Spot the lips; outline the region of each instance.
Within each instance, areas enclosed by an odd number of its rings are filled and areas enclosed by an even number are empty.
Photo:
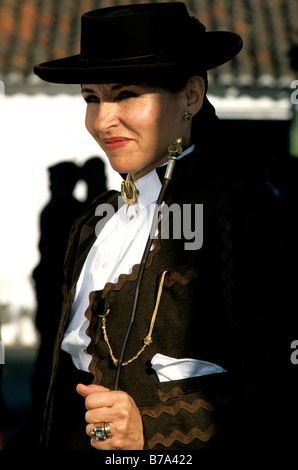
[[[130,141],[130,139],[123,137],[119,136],[121,137],[112,137],[103,139],[103,141],[105,145],[106,150],[109,151],[115,150],[123,147],[127,145]]]

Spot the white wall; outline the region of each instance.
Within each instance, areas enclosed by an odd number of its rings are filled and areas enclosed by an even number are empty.
[[[98,155],[107,160],[84,127],[85,104],[80,95],[68,95],[60,94],[52,96],[41,94],[34,95],[16,94],[11,96],[0,96],[0,220],[0,304],[9,304],[13,311],[23,307],[33,309],[35,305],[34,292],[31,282],[31,273],[39,258],[38,245],[39,234],[38,227],[39,214],[49,197],[47,167],[62,160],[73,160],[80,164],[91,156]],[[120,178],[107,164],[106,169],[109,188],[119,188]]]

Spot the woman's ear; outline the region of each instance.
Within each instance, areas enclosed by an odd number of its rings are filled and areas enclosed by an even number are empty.
[[[186,92],[187,106],[187,110],[192,113],[193,116],[198,113],[202,106],[205,94],[205,84],[203,78],[200,76],[192,76],[188,81],[185,88]]]

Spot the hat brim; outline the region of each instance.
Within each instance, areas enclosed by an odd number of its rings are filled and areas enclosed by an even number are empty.
[[[81,61],[80,54],[64,58],[49,61],[39,64],[34,67],[34,73],[43,80],[54,83],[71,84],[135,82],[151,80],[155,78],[170,78],[172,74],[201,70],[209,70],[219,66],[227,62],[240,52],[243,46],[242,38],[235,33],[223,31],[216,31],[204,33],[204,42],[200,42],[198,50],[193,44],[191,54],[192,60],[188,54],[187,59],[173,62],[158,62],[155,60],[149,60],[145,63],[139,63],[137,59],[131,63],[131,59],[119,61],[115,61],[103,64],[94,62],[90,64]]]

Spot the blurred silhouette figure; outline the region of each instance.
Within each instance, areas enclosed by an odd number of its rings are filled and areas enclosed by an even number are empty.
[[[33,278],[35,282],[37,301],[36,326],[42,336],[45,332],[47,339],[50,331],[56,334],[57,326],[57,322],[60,317],[60,309],[62,297],[61,289],[63,282],[63,270],[64,258],[69,236],[71,226],[82,211],[82,203],[77,200],[73,195],[73,191],[77,182],[80,178],[80,169],[74,162],[62,162],[49,168],[51,198],[49,202],[42,211],[40,217],[40,239],[39,243],[40,261],[38,265],[33,272]],[[53,310],[54,306],[58,307]]]
[[[60,318],[62,303],[62,287],[64,278],[63,271],[64,259],[70,231],[72,225],[82,211],[84,205],[73,196],[74,188],[81,176],[81,169],[73,162],[62,162],[48,168],[50,183],[51,199],[42,211],[40,217],[40,239],[39,244],[40,262],[33,272],[33,277],[35,284],[37,306],[36,317],[36,327],[40,334],[40,345],[32,380],[32,402],[29,417],[30,432],[25,433],[32,438],[33,447],[38,444],[39,436],[33,434],[38,430],[43,419],[43,410],[48,388],[52,362],[52,353]]]
[[[107,190],[106,184],[105,165],[103,161],[98,156],[93,156],[88,159],[82,167],[82,179],[86,182],[87,186],[87,196],[84,205],[86,207],[100,194]]]

